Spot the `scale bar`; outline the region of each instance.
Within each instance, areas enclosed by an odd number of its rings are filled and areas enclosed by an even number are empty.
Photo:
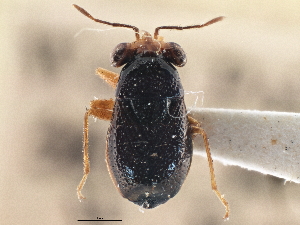
[[[79,221],[123,221],[121,220],[76,220]]]

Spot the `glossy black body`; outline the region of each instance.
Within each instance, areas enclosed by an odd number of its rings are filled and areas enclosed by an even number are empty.
[[[84,198],[81,191],[86,181],[90,168],[88,150],[88,116],[93,116],[97,118],[107,120],[112,118],[107,137],[106,160],[111,177],[116,187],[123,197],[144,208],[153,208],[164,203],[177,194],[188,174],[192,158],[192,137],[199,133],[203,136],[209,164],[212,188],[227,210],[224,219],[229,219],[229,206],[227,202],[218,190],[214,176],[213,161],[211,157],[207,135],[195,119],[187,116],[184,100],[184,92],[177,71],[174,66],[183,67],[186,63],[186,54],[180,46],[173,42],[165,42],[163,37],[158,35],[160,29],[172,29],[181,30],[205,27],[221,20],[225,17],[217,17],[203,24],[188,26],[161,26],[156,28],[153,37],[146,31],[140,31],[137,27],[127,24],[113,23],[95,18],[81,7],[74,5],[76,9],[89,18],[96,22],[116,27],[122,27],[134,29],[136,40],[130,43],[121,43],[116,46],[111,55],[112,66],[117,67],[125,65],[121,72],[120,77],[114,73],[101,68],[96,71],[108,84],[117,88],[114,105],[112,99],[91,101],[91,109],[87,110],[84,119],[84,175],[77,188],[77,195],[80,200]]]
[[[161,55],[146,57],[143,55],[136,55],[133,59],[124,66],[121,72],[116,91],[116,97],[112,120],[108,131],[106,156],[109,171],[116,187],[125,198],[145,208],[153,208],[164,203],[177,194],[181,187],[188,173],[191,164],[192,156],[192,140],[184,100],[184,91],[177,71],[173,65]]]

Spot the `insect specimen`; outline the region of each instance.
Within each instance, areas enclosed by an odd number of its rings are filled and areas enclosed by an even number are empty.
[[[211,155],[207,135],[198,122],[187,114],[184,98],[184,91],[177,71],[174,65],[181,67],[186,64],[186,54],[178,44],[171,42],[164,42],[163,37],[159,36],[159,30],[164,29],[175,29],[180,30],[204,27],[222,20],[224,17],[218,17],[202,25],[184,26],[162,26],[156,28],[153,37],[147,31],[141,32],[137,27],[125,24],[112,23],[95,18],[79,6],[73,5],[76,9],[89,18],[97,22],[116,27],[122,27],[134,29],[136,40],[131,43],[122,43],[118,44],[111,55],[112,65],[116,67],[124,66],[120,75],[101,68],[97,68],[97,74],[116,90],[115,99],[103,100],[94,100],[90,102],[90,108],[86,111],[84,119],[84,175],[77,189],[78,199],[84,199],[81,191],[86,181],[90,168],[88,152],[88,117],[92,116],[103,120],[110,120],[110,126],[107,133],[106,152],[106,160],[108,169],[115,186],[124,198],[147,209],[155,207],[166,202],[178,193],[190,169],[193,151],[193,138],[198,134],[202,135],[206,149],[210,170],[212,188],[225,207],[226,211],[225,219],[229,217],[229,207],[227,202],[217,189]]]

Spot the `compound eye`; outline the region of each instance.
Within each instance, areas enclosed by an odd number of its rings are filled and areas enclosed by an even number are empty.
[[[133,57],[133,51],[131,48],[131,44],[129,43],[121,43],[116,46],[111,55],[111,60],[112,66],[117,67],[119,67],[125,64],[130,61]]]
[[[166,44],[165,42],[165,47],[162,53],[162,54],[166,61],[167,61],[179,67],[181,67],[185,65],[187,61],[186,59],[186,55],[184,51],[181,46],[176,43],[172,42],[167,42]]]

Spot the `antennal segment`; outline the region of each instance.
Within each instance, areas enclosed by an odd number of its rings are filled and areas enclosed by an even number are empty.
[[[224,19],[226,17],[221,16],[216,18],[215,18],[205,23],[200,25],[184,26],[161,26],[156,28],[155,31],[154,35],[154,39],[157,39],[158,38],[159,30],[164,29],[174,29],[179,30],[188,29],[201,28],[212,24],[220,21]]]
[[[84,15],[93,20],[96,22],[101,23],[115,27],[121,27],[130,28],[134,30],[135,32],[136,39],[138,40],[140,39],[139,30],[137,27],[125,24],[115,23],[113,23],[109,22],[94,18],[94,17],[90,15],[87,11],[75,4],[72,5],[80,12]]]

